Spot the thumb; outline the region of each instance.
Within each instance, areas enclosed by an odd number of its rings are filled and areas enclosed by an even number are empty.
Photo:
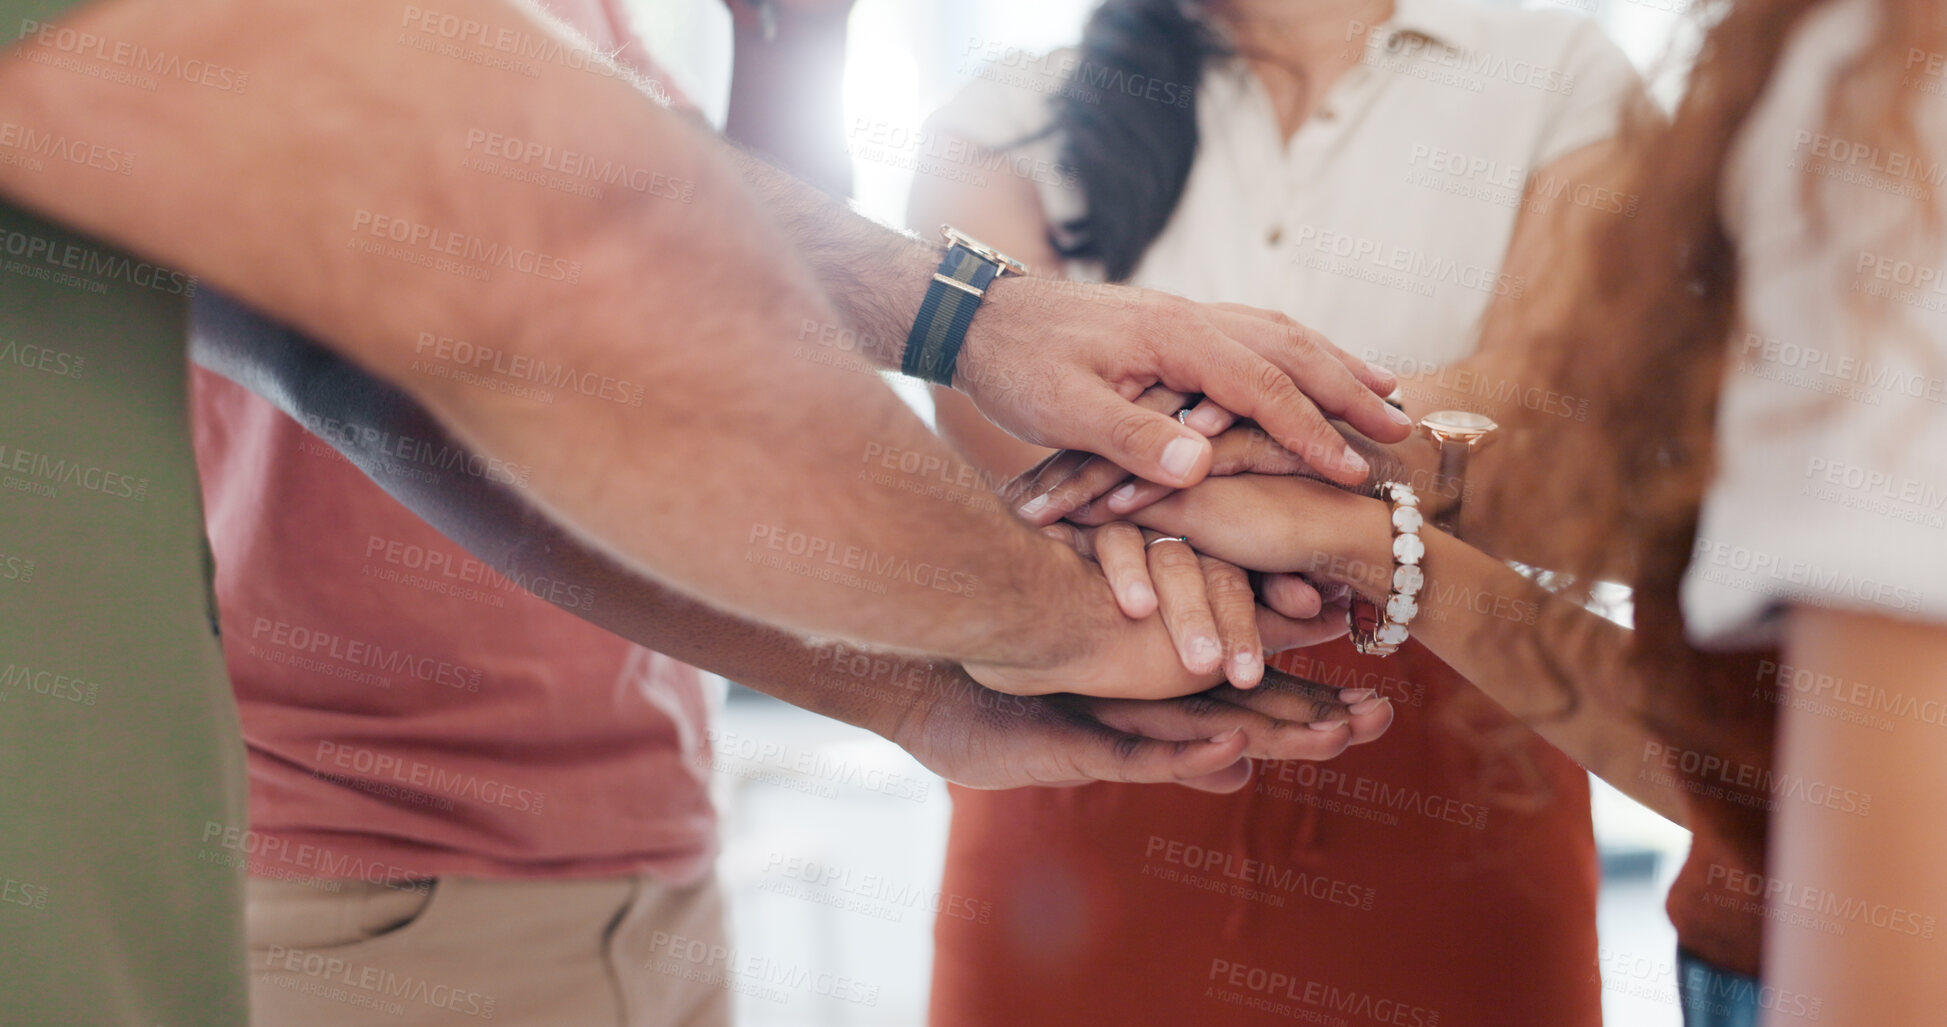
[[[1091,391],[1075,412],[1072,424],[1077,426],[1075,447],[1093,452],[1144,479],[1179,488],[1194,485],[1206,475],[1212,463],[1212,446],[1206,437],[1178,422],[1176,418],[1137,406],[1105,387]]]
[[[1129,783],[1183,783],[1206,790],[1233,790],[1241,788],[1250,775],[1247,768],[1240,777],[1234,766],[1242,761],[1247,739],[1242,730],[1232,730],[1212,740],[1168,741],[1115,731],[1099,723],[1082,724],[1080,736],[1066,754],[1066,776]]]
[[[1238,791],[1250,782],[1254,764],[1248,759],[1241,759],[1230,766],[1216,772],[1182,780],[1177,783],[1192,789],[1219,794],[1226,794]]]

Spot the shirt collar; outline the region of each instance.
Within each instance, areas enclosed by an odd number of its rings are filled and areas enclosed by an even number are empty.
[[[1460,50],[1478,50],[1481,44],[1480,13],[1464,0],[1395,0],[1393,17],[1373,31],[1382,46],[1387,40],[1385,33],[1401,33],[1418,35],[1437,43]]]

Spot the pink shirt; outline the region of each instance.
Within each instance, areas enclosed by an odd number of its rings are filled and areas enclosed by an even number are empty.
[[[299,878],[353,877],[378,882],[452,874],[498,877],[605,875],[646,870],[686,883],[705,876],[716,853],[715,816],[708,794],[707,708],[699,670],[600,630],[532,595],[454,545],[389,496],[323,442],[244,388],[197,368],[194,381],[195,433],[228,662],[248,747],[251,828],[244,844],[254,875]],[[650,78],[659,77],[614,0],[556,0],[549,8],[607,51]],[[523,585],[571,604],[594,601],[582,585],[530,580]]]

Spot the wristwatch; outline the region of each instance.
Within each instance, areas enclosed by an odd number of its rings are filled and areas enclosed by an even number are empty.
[[[1427,414],[1418,424],[1418,429],[1441,446],[1437,492],[1443,493],[1451,486],[1453,499],[1433,520],[1437,527],[1451,533],[1457,524],[1462,503],[1467,466],[1472,451],[1486,444],[1499,425],[1485,415],[1466,410],[1443,410]]]
[[[941,226],[949,247],[928,288],[906,343],[901,369],[905,374],[951,387],[958,355],[973,317],[992,281],[1006,275],[1027,275],[1026,266],[948,225]]]

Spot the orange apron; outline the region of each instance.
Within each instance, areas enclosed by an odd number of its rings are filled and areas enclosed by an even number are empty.
[[[1584,772],[1415,643],[1386,660],[1362,656],[1341,641],[1281,655],[1274,666],[1333,685],[1376,688],[1393,699],[1396,716],[1387,735],[1329,762],[1259,763],[1250,787],[1227,797],[1177,787],[1106,784],[997,792],[955,788],[932,988],[932,1027],[1321,1024],[1357,1027],[1593,1027],[1601,1022],[1595,927],[1598,877]]]

